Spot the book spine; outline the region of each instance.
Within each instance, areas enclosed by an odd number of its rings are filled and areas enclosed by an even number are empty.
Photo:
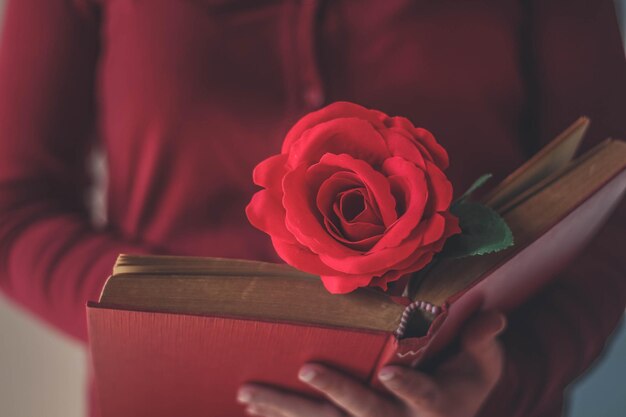
[[[370,377],[369,385],[377,389],[384,389],[377,376],[382,368],[389,365],[409,367],[413,367],[417,364],[425,346],[426,346],[430,337],[424,337],[399,340],[394,335],[390,335],[382,351]]]
[[[445,318],[447,310],[423,301],[415,301],[407,306],[404,311],[397,329],[388,339],[380,354],[377,362],[374,367],[369,383],[375,388],[382,389],[382,384],[378,381],[377,376],[380,370],[387,365],[410,367],[416,367],[420,362],[426,347],[431,339],[434,327],[438,327]],[[425,335],[414,337],[406,337],[412,321],[417,314],[422,315],[427,315],[432,319],[430,327]]]
[[[403,339],[410,328],[410,323],[417,313],[429,317],[429,321],[432,323],[437,316],[441,313],[441,308],[424,301],[414,301],[406,306],[401,317],[398,327],[394,333],[397,339]]]

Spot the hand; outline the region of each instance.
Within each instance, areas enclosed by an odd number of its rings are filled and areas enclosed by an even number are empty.
[[[389,366],[382,369],[377,377],[393,395],[391,399],[380,394],[348,376],[319,364],[305,364],[299,372],[299,379],[322,392],[330,401],[322,402],[257,384],[245,384],[239,391],[238,400],[247,405],[247,412],[252,415],[273,417],[474,417],[498,381],[503,367],[504,352],[496,336],[504,329],[506,321],[502,314],[492,312],[480,314],[466,326],[461,336],[461,352],[442,364],[432,376],[408,368]]]

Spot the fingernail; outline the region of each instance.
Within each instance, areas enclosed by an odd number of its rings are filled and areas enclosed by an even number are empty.
[[[239,390],[237,397],[237,401],[241,403],[247,403],[251,402],[252,398],[252,392],[248,389],[244,389]]]
[[[383,369],[379,372],[378,377],[379,379],[384,382],[390,381],[391,379],[395,378],[396,374],[393,370],[389,369]]]
[[[495,333],[495,335],[498,335],[505,329],[506,325],[506,319],[504,316],[500,315],[498,318],[498,321]]]
[[[305,366],[305,367],[301,368],[298,375],[299,379],[304,382],[309,383],[317,376],[317,372],[313,368]]]
[[[256,416],[261,414],[259,413],[261,413],[260,409],[254,406],[251,406],[246,409],[247,414]]]

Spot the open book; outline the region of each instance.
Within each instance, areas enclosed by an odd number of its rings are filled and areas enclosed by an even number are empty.
[[[230,259],[120,255],[98,302],[88,303],[90,346],[102,416],[244,416],[244,408],[235,402],[236,391],[243,382],[263,382],[314,395],[310,389],[296,379],[298,368],[307,361],[322,362],[343,370],[377,387],[376,371],[388,363],[422,366],[436,360],[439,354],[454,344],[455,338],[464,322],[479,309],[511,310],[528,299],[574,258],[606,220],[626,192],[626,142],[608,139],[578,158],[572,159],[589,124],[583,117],[502,182],[483,201],[503,215],[516,237],[514,247],[485,256],[442,260],[415,277],[410,287],[411,306],[401,306],[377,290],[361,289],[346,295],[329,295],[318,278],[285,265]]]

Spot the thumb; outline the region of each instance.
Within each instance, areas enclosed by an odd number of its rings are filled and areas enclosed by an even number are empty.
[[[461,338],[461,342],[463,350],[472,357],[481,375],[491,382],[499,377],[501,371],[503,359],[503,351],[497,337],[506,327],[506,317],[501,313],[492,311],[481,313],[470,322],[463,331]]]
[[[496,338],[506,327],[506,317],[501,313],[492,311],[481,313],[468,323],[462,333],[462,342],[463,348],[467,351],[474,353],[479,351],[492,343]]]

